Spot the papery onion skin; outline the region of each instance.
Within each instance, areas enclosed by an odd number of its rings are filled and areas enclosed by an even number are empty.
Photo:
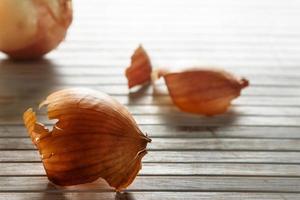
[[[49,180],[58,185],[66,186],[86,183],[94,181],[100,177],[105,179],[109,184],[117,190],[121,190],[127,187],[135,178],[138,172],[141,168],[141,159],[146,153],[146,146],[151,140],[141,132],[133,118],[125,107],[109,96],[103,93],[92,90],[80,88],[74,89],[67,89],[56,92],[50,95],[40,106],[46,105],[48,109],[48,115],[49,119],[59,119],[51,132],[43,125],[38,123],[34,112],[30,108],[25,112],[23,117],[26,127],[33,142],[37,147],[42,157],[43,164]]]
[[[142,46],[139,46],[135,51],[131,58],[131,64],[126,70],[125,74],[127,78],[128,82],[128,87],[131,88],[135,86],[140,85],[151,82],[151,74],[152,68],[151,63],[149,57],[147,53]]]
[[[181,72],[176,73],[172,73],[164,72],[163,75],[161,69],[159,76],[163,76],[165,80],[168,90],[174,104],[182,111],[196,114],[200,114],[210,116],[224,113],[230,105],[232,100],[236,98],[240,95],[241,90],[249,85],[249,81],[244,78],[237,77],[229,73],[222,70],[214,69],[206,69],[196,68],[194,69],[188,70]]]
[[[14,59],[34,59],[42,57],[42,56],[58,46],[65,38],[66,32],[72,21],[72,0],[2,0],[0,2],[0,51],[4,52]]]

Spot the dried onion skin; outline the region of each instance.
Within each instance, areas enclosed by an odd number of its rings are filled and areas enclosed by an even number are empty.
[[[42,124],[38,122],[35,114],[32,109],[28,109],[23,116],[25,125],[33,142],[39,150],[49,180],[55,184],[64,186],[80,184],[91,182],[101,177],[117,190],[121,190],[127,187],[135,178],[141,167],[141,160],[146,153],[146,146],[151,140],[141,132],[133,118],[124,106],[109,96],[103,93],[88,89],[78,88],[74,89],[67,89],[56,92],[50,95],[40,106],[47,106],[49,119],[58,119],[51,132]]]
[[[239,77],[220,69],[214,68],[208,68],[198,67],[176,72],[163,68],[159,68],[152,70],[151,62],[145,50],[140,46],[135,52],[132,58],[132,64],[126,71],[126,75],[128,82],[129,88],[145,83],[145,81],[135,81],[147,76],[147,81],[154,82],[163,76],[170,96],[174,104],[182,111],[201,115],[212,116],[226,112],[231,103],[232,100],[240,96],[241,90],[249,85],[249,81],[243,77]]]
[[[185,112],[210,116],[220,114],[226,112],[231,103],[232,100],[240,96],[241,90],[249,85],[249,83],[247,79],[235,76],[225,71],[216,69],[210,69],[194,68],[196,69],[187,70],[182,72],[174,73],[166,73],[157,75],[159,76],[163,76],[164,79],[173,102],[179,109]]]
[[[17,59],[34,59],[42,56],[58,46],[65,37],[66,32],[72,21],[73,14],[72,7],[72,0],[1,0],[0,3],[0,51],[1,51],[7,54],[12,58]]]
[[[151,63],[149,57],[147,53],[142,46],[139,46],[135,51],[131,58],[131,64],[126,70],[125,74],[127,78],[128,82],[128,87],[131,88],[135,86],[145,84],[150,82],[151,80],[151,76],[152,68]]]

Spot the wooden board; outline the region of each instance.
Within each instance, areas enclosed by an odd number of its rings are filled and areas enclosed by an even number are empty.
[[[102,200],[154,200],[158,199],[191,200],[257,200],[300,200],[300,35],[300,2],[296,0],[285,2],[278,0],[247,0],[243,1],[223,0],[197,1],[161,0],[142,1],[134,0],[123,1],[119,0],[89,0],[88,2],[74,1],[74,20],[65,42],[43,59],[37,61],[13,62],[0,53],[0,200],[46,200],[50,199],[65,200]],[[143,160],[143,167],[136,179],[123,193],[117,193],[102,180],[83,185],[67,187],[55,186],[48,181],[38,153],[27,134],[22,121],[22,113],[29,107],[36,109],[39,103],[50,93],[59,89],[69,87],[89,87],[109,94],[128,107],[142,130],[152,138],[152,142],[148,147],[148,153]],[[251,86],[243,91],[241,97],[235,100],[229,110],[224,114],[210,118],[183,113],[173,105],[163,80],[156,81],[155,89],[151,87],[128,89],[124,71],[129,64],[132,52],[139,44],[143,44],[151,57],[154,68],[160,67],[179,68],[195,66],[213,66],[220,67],[249,79]],[[53,121],[48,120],[44,109],[37,112],[39,121],[51,128]]]

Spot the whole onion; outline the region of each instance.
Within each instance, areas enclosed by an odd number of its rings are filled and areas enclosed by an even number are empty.
[[[66,32],[72,21],[72,0],[0,0],[0,51],[1,51],[16,59],[32,59],[40,57],[57,47],[61,41],[65,38]]]

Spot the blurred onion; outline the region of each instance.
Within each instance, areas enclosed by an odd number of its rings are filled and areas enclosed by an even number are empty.
[[[40,57],[57,47],[61,41],[65,38],[66,32],[72,20],[72,4],[71,0],[0,0],[0,51],[1,51],[16,59],[32,59]]]

